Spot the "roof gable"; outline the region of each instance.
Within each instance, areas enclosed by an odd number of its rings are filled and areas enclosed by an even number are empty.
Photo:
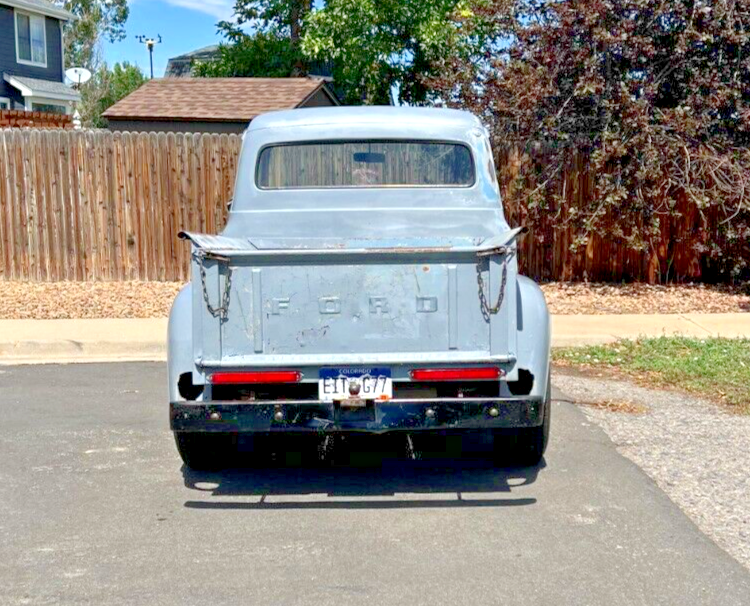
[[[165,77],[192,77],[193,66],[195,61],[206,62],[216,59],[219,55],[219,45],[215,44],[198,49],[169,59],[167,65],[165,72]]]
[[[46,0],[0,0],[0,5],[4,5],[44,15],[64,21],[69,21],[76,18],[74,14]]]
[[[104,118],[163,120],[234,122],[251,120],[260,114],[277,110],[298,108],[322,87],[335,104],[339,102],[322,79],[302,78],[173,78],[151,80],[104,112]]]
[[[46,80],[8,74],[4,74],[3,79],[9,84],[20,91],[23,96],[42,97],[58,100],[69,101],[76,101],[80,100],[80,96],[77,91],[61,82],[50,80]]]

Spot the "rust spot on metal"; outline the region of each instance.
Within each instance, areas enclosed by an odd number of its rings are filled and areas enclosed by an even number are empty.
[[[454,248],[451,246],[439,246],[435,247],[403,247],[377,248],[367,249],[366,253],[376,254],[389,253],[413,254],[443,252],[451,251]]]

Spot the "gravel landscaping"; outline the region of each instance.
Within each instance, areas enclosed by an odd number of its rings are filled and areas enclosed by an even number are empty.
[[[709,286],[703,285],[680,285],[664,286],[641,284],[552,283],[541,285],[552,313],[562,315],[653,314],[698,313],[727,313],[750,312],[750,287]]]
[[[750,436],[750,416],[732,414],[728,409],[698,398],[680,393],[639,387],[629,382],[583,375],[571,371],[557,369],[553,372],[555,386],[568,398],[581,405],[588,418],[600,425],[624,455],[639,465],[702,530],[745,566],[750,568],[750,452],[747,447]]]
[[[174,296],[182,285],[178,283],[146,282],[74,282],[44,283],[1,281],[0,286],[0,319],[140,318],[167,317]],[[750,294],[740,288],[708,287],[701,285],[674,286],[626,285],[549,283],[541,285],[552,313],[564,315],[597,314],[640,314],[701,312],[708,313],[750,312]]]
[[[0,319],[77,319],[114,318],[160,318],[168,316],[172,301],[182,285],[178,283],[146,282],[71,282],[45,283],[0,281]]]

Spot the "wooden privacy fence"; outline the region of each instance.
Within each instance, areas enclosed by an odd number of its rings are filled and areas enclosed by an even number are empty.
[[[238,135],[127,133],[112,133],[105,131],[0,130],[0,273],[3,279],[47,281],[76,280],[187,280],[190,247],[176,238],[182,229],[214,233],[225,223],[227,203],[231,200],[241,139]]]
[[[529,236],[521,241],[519,256],[521,272],[538,280],[642,281],[650,283],[685,282],[699,281],[714,282],[731,279],[731,266],[737,263],[750,268],[750,240],[747,236],[731,237],[718,205],[702,209],[683,191],[674,192],[675,204],[673,212],[659,215],[659,231],[642,250],[636,250],[609,234],[625,222],[610,210],[602,219],[602,227],[589,236],[584,246],[573,246],[576,236],[575,228],[563,222],[566,208],[586,206],[595,197],[595,182],[587,158],[580,153],[564,170],[558,195],[548,197],[545,211],[532,216],[525,202],[537,184],[532,170],[521,165],[530,158],[517,148],[509,147],[497,152],[498,179],[503,193],[506,218],[511,225],[527,225],[531,230]],[[745,211],[736,217],[738,223],[750,220],[750,212]],[[522,183],[519,191],[514,190],[520,175]],[[641,217],[639,226],[645,231]]]
[[[129,133],[90,131],[0,129],[0,279],[47,281],[76,280],[188,280],[190,247],[176,238],[182,229],[216,234],[224,225],[227,206],[232,196],[241,138],[236,135]],[[579,158],[568,167],[559,203],[553,201],[549,211],[532,220],[523,202],[529,193],[512,191],[524,157],[518,150],[509,149],[498,152],[498,176],[506,201],[506,214],[511,225],[528,224],[533,233],[522,242],[520,261],[523,272],[537,279],[642,280],[651,282],[699,280],[712,281],[721,277],[721,268],[708,262],[707,246],[716,245],[725,256],[750,260],[750,239],[727,243],[719,227],[721,219],[715,210],[700,211],[687,198],[680,203],[679,212],[660,223],[661,236],[642,252],[631,250],[621,243],[594,233],[586,247],[570,250],[575,234],[557,219],[554,204],[568,204],[593,197],[593,182],[585,159]],[[612,226],[619,218],[606,217]]]

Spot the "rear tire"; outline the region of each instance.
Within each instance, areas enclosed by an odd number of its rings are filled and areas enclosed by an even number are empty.
[[[232,461],[237,451],[237,441],[235,435],[222,433],[175,432],[175,440],[178,451],[185,465],[190,468],[197,471],[214,471],[226,468]]]
[[[515,430],[497,430],[493,432],[495,461],[499,465],[509,465],[527,467],[536,466],[541,462],[549,441],[551,422],[551,381],[548,376],[548,384],[546,396],[542,406],[543,422],[541,426],[529,428],[522,428]]]

